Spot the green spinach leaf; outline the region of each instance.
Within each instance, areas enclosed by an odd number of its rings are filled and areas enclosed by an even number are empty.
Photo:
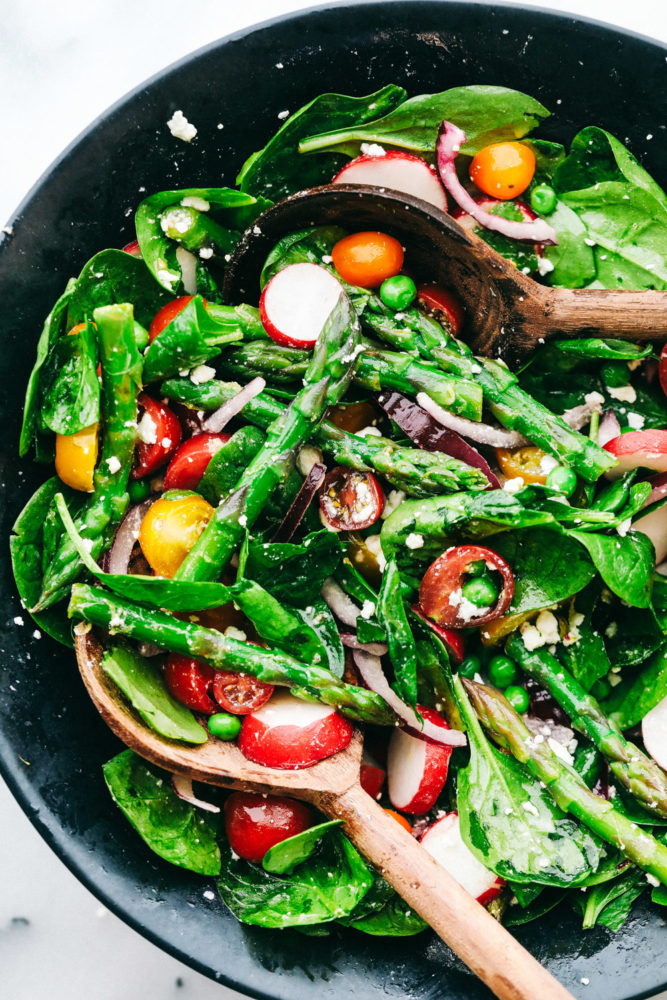
[[[570,629],[574,641],[559,647],[559,655],[567,667],[587,693],[597,680],[605,676],[611,668],[611,664],[600,629],[594,624],[593,617],[599,598],[599,587],[592,583],[572,601],[569,615]]]
[[[263,445],[265,438],[264,433],[256,427],[246,426],[236,431],[211,459],[198,486],[198,492],[213,506],[217,506],[222,498],[234,488],[242,474]]]
[[[511,907],[503,917],[503,924],[507,927],[521,926],[539,919],[557,907],[567,897],[567,890],[548,888],[543,890],[535,900],[523,908],[519,906]]]
[[[345,666],[345,656],[339,632],[334,618],[329,608],[321,598],[305,608],[293,608],[293,613],[316,635],[321,646],[325,653],[328,666],[332,673],[339,678],[343,677]]]
[[[54,433],[65,435],[71,435],[100,420],[100,384],[97,374],[97,349],[93,324],[87,322],[77,334],[60,338],[54,345],[44,365],[40,387],[41,401],[39,419],[42,429],[47,429]]]
[[[417,657],[415,641],[408,622],[402,597],[400,575],[394,559],[388,562],[383,578],[377,604],[377,614],[379,623],[387,637],[390,658],[394,671],[394,687],[401,698],[413,707],[417,704]]]
[[[230,314],[221,319],[207,309],[201,296],[196,295],[171,321],[150,345],[144,357],[143,379],[145,384],[169,377],[196,366],[219,354],[222,346],[240,342],[243,338],[243,326],[233,309]]]
[[[354,920],[349,920],[349,926],[372,936],[395,937],[404,937],[413,936],[428,928],[428,924],[414,911],[407,904],[398,894],[394,893],[391,899],[379,910]]]
[[[601,704],[604,713],[622,730],[627,730],[639,724],[646,714],[660,702],[667,694],[667,649],[663,647],[651,656],[640,671],[633,676],[630,676],[614,687],[609,695]]]
[[[320,842],[330,830],[338,827],[342,824],[343,820],[331,820],[311,827],[278,843],[268,850],[262,860],[262,867],[269,873],[280,875],[285,874],[290,875],[298,865],[309,859],[317,849]]]
[[[544,248],[544,258],[554,267],[549,276],[549,283],[554,286],[573,288],[584,287],[596,278],[595,256],[592,247],[587,243],[588,231],[575,211],[559,200],[553,212],[549,214],[548,221],[557,233],[558,244]]]
[[[608,536],[597,533],[589,533],[570,529],[568,536],[578,541],[587,551],[595,567],[610,590],[632,607],[645,608],[650,604],[655,550],[651,542],[646,535],[638,532],[630,531],[625,535]]]
[[[342,553],[340,542],[334,533],[324,530],[310,534],[300,543],[266,543],[250,540],[243,575],[261,585],[276,599],[296,607],[308,607],[318,599],[324,580],[333,573],[341,559]]]
[[[591,929],[597,925],[605,926],[614,931],[619,930],[627,919],[636,900],[648,887],[645,874],[632,866],[618,879],[610,883],[594,887],[576,902],[583,914],[583,929]]]
[[[98,253],[87,262],[76,281],[68,313],[68,329],[91,318],[95,309],[106,305],[132,303],[135,321],[147,328],[155,314],[171,297],[157,284],[143,260],[117,249],[107,249]]]

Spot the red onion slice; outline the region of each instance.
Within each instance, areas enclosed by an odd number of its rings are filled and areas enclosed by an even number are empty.
[[[277,530],[271,540],[273,542],[289,542],[293,536],[321,485],[326,475],[326,467],[323,463],[315,462],[311,468],[300,489]]]
[[[508,220],[484,210],[465,189],[457,177],[455,166],[455,161],[461,147],[466,141],[466,133],[452,123],[445,120],[440,125],[436,149],[437,168],[444,186],[458,205],[483,227],[519,241],[556,245],[558,241],[555,231],[542,219],[524,222]]]
[[[220,813],[220,808],[212,803],[204,801],[196,797],[194,793],[192,780],[181,775],[173,774],[171,779],[173,788],[178,797],[191,805],[211,813]]]
[[[481,470],[487,478],[492,489],[500,488],[500,483],[483,456],[469,444],[452,428],[443,429],[442,423],[435,413],[431,413],[424,400],[444,414],[429,397],[422,393],[417,395],[418,405],[399,393],[393,392],[381,392],[377,398],[379,404],[387,414],[414,443],[424,450],[441,452]],[[478,426],[471,421],[462,421],[467,425]]]
[[[353,650],[360,650],[376,656],[380,656],[385,655],[388,651],[388,644],[376,642],[366,643],[361,643],[355,634],[345,633],[340,634],[342,645]]]
[[[147,511],[158,498],[156,495],[130,508],[123,519],[117,531],[104,566],[105,571],[114,574],[127,574],[131,555],[138,538],[141,523]]]
[[[356,605],[342,588],[338,585],[334,579],[330,577],[324,581],[321,592],[322,597],[331,610],[342,623],[356,629],[357,623],[357,619],[361,613],[361,609]]]
[[[421,392],[417,394],[417,402],[439,423],[458,434],[467,437],[482,445],[512,449],[522,447],[530,443],[528,439],[518,432],[499,427],[495,427],[481,422],[476,422],[453,414],[439,406],[425,393]]]
[[[604,447],[608,442],[620,436],[621,432],[620,424],[614,411],[608,410],[602,417],[598,430],[597,443],[600,447]]]
[[[380,658],[362,650],[354,650],[353,655],[354,661],[361,677],[370,690],[382,697],[393,710],[416,734],[427,738],[436,743],[452,746],[465,746],[467,741],[464,733],[453,729],[445,729],[434,724],[425,718],[421,722],[413,709],[400,699],[390,686],[383,671]]]
[[[223,404],[208,417],[203,425],[203,430],[212,433],[219,433],[234,416],[241,412],[247,403],[264,390],[266,383],[262,377],[256,377],[244,387],[234,396]]]
[[[593,413],[601,413],[601,406],[597,403],[591,403],[585,402],[585,403],[566,410],[561,416],[564,422],[574,430],[580,430],[589,423]]]

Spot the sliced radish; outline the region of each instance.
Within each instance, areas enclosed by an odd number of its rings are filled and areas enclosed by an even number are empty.
[[[458,812],[451,812],[430,826],[420,839],[422,846],[454,879],[480,903],[485,906],[499,896],[505,884],[504,880],[485,868],[472,853],[461,837]]]
[[[387,764],[388,792],[391,803],[397,809],[417,815],[421,815],[429,811],[435,803],[446,782],[452,747],[436,744],[402,729],[395,729],[389,742]],[[435,725],[445,729],[450,728],[442,716],[434,709],[418,706],[419,712]]]
[[[649,711],[642,721],[642,735],[646,750],[660,767],[667,771],[667,697],[664,697],[655,707]]]
[[[662,430],[651,429],[642,431],[632,431],[618,436],[607,442],[603,447],[617,459],[617,465],[605,473],[606,477],[610,479],[619,478],[623,473],[639,467],[651,469],[657,472],[667,472],[667,430]]]
[[[435,169],[417,156],[398,150],[392,150],[376,155],[360,155],[343,167],[333,180],[333,184],[356,184],[376,186],[402,192],[421,199],[446,212],[448,208],[446,194]]]
[[[239,737],[238,744],[241,751],[248,759],[265,766],[283,769],[295,769],[307,767],[343,749],[349,744],[353,730],[353,725],[332,707],[316,703],[301,701],[286,691],[279,691],[259,710],[245,717]]]
[[[644,533],[653,543],[655,551],[656,564],[661,564],[667,555],[667,504],[663,503],[634,522],[633,529]],[[653,488],[642,509],[652,508],[667,497],[667,473],[663,473],[648,480]]]
[[[314,345],[327,319],[343,291],[341,284],[328,270],[314,263],[304,262],[289,265],[275,275],[264,288],[260,301],[260,318],[265,330],[275,342],[292,347],[307,348]]]

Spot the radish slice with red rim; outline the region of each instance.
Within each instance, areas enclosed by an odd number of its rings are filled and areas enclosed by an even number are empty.
[[[194,807],[213,813],[220,813],[220,807],[209,802],[199,799],[194,793],[192,779],[180,775],[172,774],[172,786],[178,797]]]
[[[424,614],[441,626],[452,628],[460,628],[484,625],[499,618],[510,606],[514,592],[514,577],[511,569],[503,558],[488,548],[471,545],[451,547],[434,561],[423,576],[419,592],[419,604]],[[499,572],[501,579],[501,588],[494,605],[489,607],[477,607],[463,597],[462,590],[467,569],[476,562],[484,562],[489,570]]]
[[[421,816],[432,808],[446,783],[452,748],[420,738],[405,730],[397,729],[392,734],[389,743],[387,760],[388,792],[391,803],[397,809]],[[449,729],[447,722],[436,710],[428,707],[418,706],[419,713],[433,725]]]
[[[641,510],[647,510],[646,514],[636,519],[633,524],[633,529],[646,535],[654,545],[656,565],[662,563],[667,555],[667,506],[666,502],[667,494],[667,473],[663,473],[648,480],[652,487],[652,490]]]
[[[353,724],[332,707],[317,703],[305,702],[295,697],[288,691],[279,691],[258,711],[245,716],[238,741],[239,748],[246,758],[261,765],[281,769],[297,769],[311,766],[321,760],[333,755],[348,746],[353,732]]]
[[[446,193],[434,168],[417,156],[399,150],[383,151],[376,155],[364,154],[357,157],[344,166],[333,179],[332,184],[352,184],[376,186],[402,192],[421,199],[446,212],[448,207]]]
[[[308,473],[299,491],[274,535],[270,541],[275,542],[289,542],[293,536],[326,476],[326,467],[323,463],[315,462]]]
[[[646,750],[660,767],[667,771],[667,697],[665,697],[653,708],[648,712],[642,721],[642,736]]]
[[[604,448],[617,459],[617,465],[605,473],[606,477],[610,479],[616,479],[629,470],[642,467],[659,472],[667,472],[667,430],[650,429],[642,431],[631,431],[612,439],[605,444]]]
[[[440,125],[436,148],[436,156],[438,171],[444,186],[457,204],[481,226],[516,240],[553,245],[559,243],[555,231],[542,219],[523,222],[507,220],[484,210],[462,185],[456,173],[455,160],[466,139],[465,132],[445,119]]]
[[[382,488],[373,473],[348,469],[342,466],[337,466],[328,473],[322,485],[319,502],[322,516],[329,526],[339,531],[357,531],[369,527],[379,519],[385,504],[385,497]]]
[[[422,846],[461,886],[481,904],[485,906],[500,895],[506,883],[503,879],[484,867],[462,840],[458,812],[452,812],[439,819],[427,829],[420,839]]]
[[[264,288],[260,300],[260,319],[267,333],[275,342],[292,347],[303,348],[313,347],[320,333],[343,291],[342,284],[325,268],[310,262],[289,265],[277,273]]]

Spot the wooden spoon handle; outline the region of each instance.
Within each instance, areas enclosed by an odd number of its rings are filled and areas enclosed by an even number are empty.
[[[632,340],[659,340],[667,338],[667,291],[637,291],[585,289],[554,289],[548,294],[544,325],[548,331],[567,335],[590,336],[603,335]]]
[[[574,1000],[571,994],[499,923],[440,866],[411,835],[357,785],[335,798],[322,797],[316,804],[333,818],[345,820],[345,831],[364,856],[370,860],[410,906],[425,919],[441,938],[492,991],[501,1000]]]

